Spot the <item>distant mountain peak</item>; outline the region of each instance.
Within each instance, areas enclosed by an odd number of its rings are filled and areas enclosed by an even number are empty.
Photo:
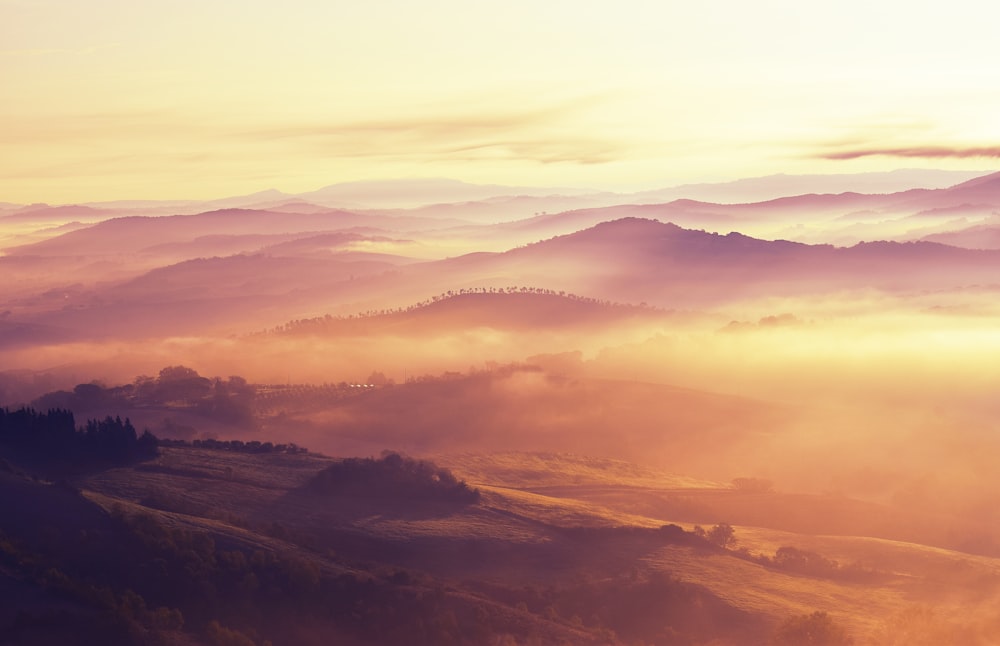
[[[978,177],[958,184],[947,189],[949,191],[962,189],[991,187],[1000,190],[1000,171]]]

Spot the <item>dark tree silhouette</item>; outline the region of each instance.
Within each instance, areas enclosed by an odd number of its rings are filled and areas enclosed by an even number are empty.
[[[381,459],[367,458],[348,458],[331,465],[316,475],[307,486],[314,491],[325,493],[350,493],[354,495],[366,495],[378,498],[435,500],[447,502],[472,503],[478,501],[480,495],[478,490],[471,488],[463,481],[458,480],[448,469],[440,468],[432,462],[405,457],[393,452],[386,452]]]
[[[100,463],[122,463],[156,456],[158,439],[146,430],[140,437],[129,419],[113,418],[109,416],[102,420],[88,420],[82,428],[76,428],[73,413],[67,410],[55,409],[42,413],[30,408],[23,408],[12,411],[0,408],[0,444],[30,459],[45,461],[56,461],[74,465],[84,465]]]
[[[721,523],[714,526],[707,531],[697,525],[694,530],[695,534],[705,539],[715,545],[724,549],[731,547],[736,544],[735,533],[733,527],[726,523]]]

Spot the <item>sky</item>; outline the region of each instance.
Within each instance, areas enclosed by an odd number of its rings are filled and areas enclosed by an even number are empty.
[[[0,201],[65,203],[117,199],[201,199],[275,189],[297,193],[344,181],[444,176],[469,182],[627,190],[782,173],[850,173],[908,168],[992,169],[1000,165],[1000,79],[995,33],[1000,5],[975,1],[767,1],[521,0],[383,0],[368,3],[336,0],[0,0]]]

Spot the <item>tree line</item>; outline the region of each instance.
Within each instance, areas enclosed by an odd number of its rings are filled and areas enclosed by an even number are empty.
[[[473,294],[493,294],[497,295],[528,294],[562,298],[570,301],[619,310],[642,312],[656,312],[660,310],[645,303],[629,304],[577,295],[569,292],[537,287],[515,286],[505,287],[475,287],[450,290],[404,307],[372,309],[357,314],[341,315],[327,315],[305,319],[295,319],[283,325],[270,328],[259,334],[281,334],[309,332],[324,326],[348,322],[363,322],[396,315],[411,313],[424,309],[434,304]]]
[[[276,444],[269,441],[218,440],[211,438],[205,439],[195,439],[189,442],[181,439],[159,439],[159,445],[167,447],[188,447],[244,453],[286,453],[291,454],[308,453],[308,449],[293,443],[280,443]]]
[[[73,413],[64,409],[53,409],[42,413],[27,406],[14,410],[0,407],[0,445],[26,458],[48,462],[57,461],[75,465],[84,465],[92,463],[122,463],[154,457],[157,453],[158,439],[147,430],[140,435],[127,417],[124,421],[119,417],[87,420],[83,426],[77,426]]]

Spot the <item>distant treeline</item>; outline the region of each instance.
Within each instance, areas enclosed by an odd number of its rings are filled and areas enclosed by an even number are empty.
[[[283,443],[275,444],[271,442],[228,440],[222,441],[213,439],[195,440],[189,442],[185,440],[162,439],[158,441],[162,447],[188,447],[248,453],[308,453],[308,449],[292,443]]]
[[[114,386],[106,386],[96,383],[77,384],[72,390],[60,390],[47,393],[31,402],[33,409],[73,411],[81,416],[94,412],[121,409],[144,409],[176,411],[200,416],[219,423],[242,429],[256,429],[260,419],[292,410],[305,411],[324,408],[335,402],[360,395],[369,389],[395,385],[395,381],[378,370],[373,370],[363,381],[316,384],[250,384],[244,377],[236,376],[206,378],[190,367],[179,365],[162,368],[157,377],[139,376],[132,383]],[[485,370],[471,373],[447,372],[440,375],[410,375],[406,383],[447,381],[467,377],[485,378],[508,376],[518,371],[540,371],[538,366],[514,363],[503,365],[488,361]],[[188,426],[165,426],[163,433],[171,436],[194,435],[195,429]],[[270,449],[245,448],[234,445],[214,448],[257,451]]]
[[[397,499],[415,499],[459,503],[476,503],[479,499],[480,493],[455,477],[448,469],[442,468],[429,461],[412,459],[389,451],[379,459],[371,458],[348,458],[331,465],[316,475],[306,487],[320,493],[346,493]]]
[[[77,427],[73,413],[67,410],[57,409],[41,412],[31,408],[24,407],[12,411],[6,408],[0,409],[0,444],[28,458],[46,461],[58,461],[76,465],[105,462],[121,463],[153,457],[157,454],[158,439],[146,430],[139,436],[129,419],[122,421],[120,417],[107,417],[102,420],[88,420],[82,427]]]
[[[82,411],[120,407],[151,408],[166,407],[195,413],[225,424],[251,426],[255,424],[252,407],[256,389],[240,376],[232,376],[227,379],[202,377],[196,370],[183,366],[168,366],[159,371],[158,377],[138,376],[132,384],[110,387],[94,383],[79,384],[71,391],[60,390],[48,393],[33,402],[34,407],[44,410],[58,408]]]
[[[303,333],[323,331],[328,327],[352,322],[357,323],[369,322],[383,318],[417,312],[438,303],[444,302],[475,294],[504,295],[520,294],[553,297],[603,308],[635,312],[658,312],[663,310],[642,303],[635,305],[576,295],[568,292],[537,287],[515,286],[506,287],[474,287],[448,291],[405,307],[368,310],[357,314],[334,316],[329,314],[321,317],[293,320],[283,325],[265,330],[262,334]]]
[[[790,546],[782,546],[777,549],[772,557],[763,554],[752,556],[745,552],[736,552],[737,556],[760,564],[764,566],[806,576],[863,583],[886,580],[892,577],[891,573],[857,562],[842,564],[835,560],[827,558],[817,553]]]
[[[91,411],[135,408],[179,411],[200,416],[219,423],[240,428],[257,428],[257,416],[277,413],[289,406],[305,407],[325,405],[332,401],[358,394],[359,385],[345,382],[334,384],[251,384],[241,376],[218,377],[208,378],[183,365],[161,368],[157,377],[139,376],[132,383],[114,386],[106,386],[96,383],[77,384],[72,390],[60,390],[47,393],[30,403],[37,410],[63,409],[84,413]],[[372,385],[387,385],[393,381],[375,370],[364,383]]]

